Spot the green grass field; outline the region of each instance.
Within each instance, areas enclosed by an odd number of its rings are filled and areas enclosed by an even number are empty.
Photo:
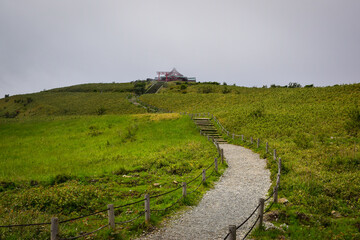
[[[204,167],[210,164],[216,154],[214,146],[201,137],[188,117],[181,117],[177,114],[147,114],[144,108],[131,104],[127,99],[135,90],[135,84],[85,84],[31,94],[8,97],[0,100],[0,225],[40,222],[48,222],[52,216],[58,216],[62,220],[103,209],[110,203],[118,205],[142,198],[146,192],[152,195],[168,191],[199,174]],[[272,148],[276,148],[283,161],[280,196],[289,199],[288,205],[274,205],[278,215],[277,225],[284,223],[290,225],[286,231],[257,231],[252,235],[257,239],[271,239],[284,237],[288,239],[360,239],[360,144],[360,84],[315,88],[249,88],[209,84],[188,84],[170,83],[157,94],[141,95],[141,100],[152,105],[177,112],[209,112],[215,115],[229,131],[261,139],[262,145],[259,149],[247,142],[229,139],[232,143],[246,146],[269,158],[268,165],[274,181],[277,165],[265,151],[264,144],[267,140]],[[107,222],[106,213],[61,225],[61,231],[65,238],[96,229]],[[103,230],[91,237],[97,239],[126,239],[152,227],[144,225],[143,216],[133,223],[120,227],[115,231]],[[0,239],[48,239],[50,228],[46,226],[7,230],[0,227]],[[194,204],[220,175],[216,174],[198,191],[170,211],[152,215],[152,224],[156,224],[179,207]],[[133,218],[143,210],[143,202],[132,207],[117,210],[116,222]],[[152,201],[154,209],[169,206],[181,196],[181,190]]]
[[[358,100],[360,96],[360,84],[318,88],[246,88],[230,86],[220,86],[208,84],[189,85],[181,90],[181,85],[170,84],[167,88],[163,88],[161,94],[140,96],[142,101],[155,106],[177,112],[209,112],[215,115],[228,130],[247,137],[260,138],[263,144],[268,141],[271,147],[276,148],[283,161],[283,172],[280,192],[280,196],[288,199],[290,204],[286,206],[277,206],[283,215],[280,221],[291,225],[285,234],[280,233],[291,239],[301,239],[310,232],[309,239],[353,239],[359,237],[360,215],[360,111]],[[267,158],[263,146],[260,150],[236,139],[235,144],[247,145]],[[270,161],[269,165],[274,180],[276,169],[275,162]],[[258,233],[258,239],[269,239],[269,235]],[[338,212],[342,217],[334,217],[333,211]],[[212,89],[207,93],[203,93],[206,88]]]
[[[112,203],[116,206],[143,198],[145,193],[152,195],[162,193],[178,187],[184,181],[188,181],[200,173],[206,167],[212,163],[217,154],[215,147],[198,133],[194,124],[188,117],[182,117],[178,114],[136,114],[138,115],[64,116],[47,118],[10,119],[0,120],[0,206],[0,225],[43,222],[48,222],[53,215],[57,216],[62,220],[106,208],[107,204]],[[10,230],[0,228],[0,239],[15,239],[22,236],[28,239],[47,239],[49,235],[49,227],[30,227]],[[85,225],[83,220],[61,225],[63,236],[76,236],[80,231],[91,231],[108,221],[103,213],[100,220],[96,220],[99,216],[87,218]],[[125,225],[115,232],[104,230],[95,237],[101,239],[111,236],[117,239],[126,238],[145,229],[142,216],[137,222]],[[117,211],[117,221],[127,220],[143,210],[143,203]],[[181,195],[181,190],[151,202],[156,210],[165,207],[176,201]],[[201,188],[184,202],[183,201],[173,209],[198,202],[201,193],[212,184]],[[154,224],[172,211],[153,215]],[[216,180],[219,175],[215,174],[209,181]],[[195,184],[188,187],[193,188]]]

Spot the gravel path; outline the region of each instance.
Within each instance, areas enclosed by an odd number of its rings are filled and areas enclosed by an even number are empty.
[[[173,240],[208,239],[224,239],[228,231],[228,225],[238,225],[248,217],[258,204],[259,197],[265,197],[271,184],[270,179],[270,173],[266,166],[266,161],[250,150],[242,147],[229,144],[221,144],[220,147],[224,149],[224,154],[229,166],[214,188],[207,192],[199,204],[179,216],[175,216],[167,223],[165,227],[139,238],[144,240],[149,239]],[[254,216],[241,228],[237,232],[237,236],[243,237],[255,220],[257,216]]]

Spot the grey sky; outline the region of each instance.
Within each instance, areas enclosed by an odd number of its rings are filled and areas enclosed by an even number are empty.
[[[297,82],[303,85],[312,83],[318,86],[360,82],[360,0],[354,0],[204,0],[161,0],[157,1],[153,0],[98,0],[0,0],[0,98],[8,93],[12,95],[89,82],[125,82],[155,76],[156,70],[168,71],[175,67],[184,75],[197,77],[198,81],[215,81],[244,86],[258,86],[274,84],[286,85],[290,82]]]

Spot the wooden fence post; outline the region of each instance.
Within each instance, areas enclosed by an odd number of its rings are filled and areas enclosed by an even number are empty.
[[[236,225],[229,225],[229,233],[230,231],[229,238],[231,240],[236,240]]]
[[[207,170],[203,169],[202,174],[202,182],[206,182],[206,171]]]
[[[235,137],[235,133],[232,134],[232,138],[234,141]]]
[[[108,204],[108,220],[109,226],[113,229],[115,229],[115,220],[114,209],[114,205],[112,204]]]
[[[250,141],[252,145],[253,143],[253,137],[250,137]]]
[[[223,165],[224,161],[224,156],[223,149],[221,149],[221,162]]]
[[[269,151],[269,146],[267,141],[266,143],[266,153],[270,152]]]
[[[244,135],[241,135],[241,140],[244,141]]]
[[[214,161],[215,168],[215,172],[218,172],[218,162],[216,157]]]
[[[277,174],[277,180],[276,184],[279,189],[280,181],[280,174]]]
[[[52,219],[51,217],[51,240],[58,240],[59,228],[59,222],[57,217],[53,217]]]
[[[183,197],[186,197],[187,193],[187,186],[186,182],[183,182],[182,185],[183,189],[182,187],[182,193]]]
[[[277,156],[276,155],[276,149],[274,149],[273,159],[276,160]]]
[[[145,222],[146,224],[150,223],[150,201],[149,194],[146,194],[145,197]]]
[[[278,187],[276,184],[276,187],[275,185],[273,189],[274,193],[274,198],[273,199],[274,203],[278,203]]]
[[[257,148],[259,148],[260,144],[260,139],[258,137],[257,142]]]
[[[260,216],[259,221],[259,226],[260,228],[263,224],[263,220],[264,204],[265,200],[262,198],[260,198],[259,201],[260,206],[259,209],[259,218]]]
[[[278,161],[278,174],[281,175],[281,158],[279,158]]]

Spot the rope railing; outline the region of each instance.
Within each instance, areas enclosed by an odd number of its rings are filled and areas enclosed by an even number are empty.
[[[114,223],[117,224],[124,224],[132,222],[136,220],[141,217],[144,213],[144,211],[140,211],[142,212],[139,212],[137,217],[131,219],[126,221],[116,222]]]
[[[253,229],[258,221],[259,221],[260,217],[259,215],[258,217],[254,223],[244,237],[243,240],[247,239],[246,238]]]
[[[107,225],[102,226],[99,228],[91,232],[82,234],[78,236],[66,238],[59,238],[59,240],[71,240],[80,238],[88,236],[97,232],[108,226],[109,226],[109,224],[105,224]]]

